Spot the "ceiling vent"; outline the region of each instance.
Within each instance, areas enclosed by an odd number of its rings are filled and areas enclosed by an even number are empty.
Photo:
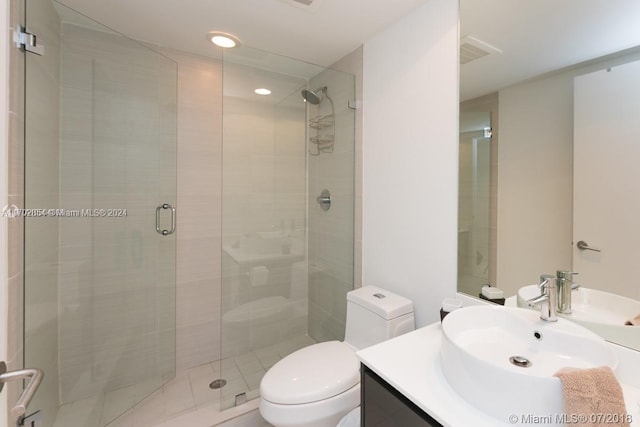
[[[460,41],[460,64],[465,64],[491,54],[502,53],[501,50],[472,36],[463,36]]]
[[[307,11],[314,12],[320,7],[322,0],[280,0],[293,6],[303,9]]]

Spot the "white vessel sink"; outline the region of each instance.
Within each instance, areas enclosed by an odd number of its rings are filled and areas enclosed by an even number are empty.
[[[564,401],[561,390],[561,382],[552,375],[563,367],[588,368],[603,366],[617,367],[617,359],[611,347],[599,336],[575,323],[561,319],[556,322],[545,322],[539,318],[539,312],[518,308],[483,306],[471,306],[452,312],[443,321],[442,367],[444,375],[453,390],[473,406],[505,423],[509,423],[509,416],[531,414],[539,417],[564,413]],[[518,366],[511,361],[513,357],[526,359],[530,363],[529,367]],[[557,425],[552,423],[540,425]]]
[[[640,327],[625,325],[625,322],[640,314],[640,301],[639,301],[602,291],[581,287],[572,291],[572,314],[566,314],[559,313],[557,315],[578,323],[594,332],[607,340],[636,349],[640,349]],[[539,295],[540,291],[537,285],[531,285],[520,288],[517,295],[517,303],[519,307],[529,308],[526,301]]]

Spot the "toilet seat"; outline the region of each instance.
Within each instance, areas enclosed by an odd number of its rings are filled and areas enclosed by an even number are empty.
[[[262,399],[277,404],[291,405],[313,403],[339,395],[359,384],[360,379],[359,362],[352,347],[340,341],[330,341],[303,348],[289,355],[278,362],[266,373],[261,382],[260,391]]]

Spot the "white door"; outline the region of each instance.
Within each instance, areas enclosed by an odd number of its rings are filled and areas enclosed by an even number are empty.
[[[640,299],[640,279],[637,272],[640,261],[640,61],[577,77],[574,82],[574,174],[573,269],[580,274],[575,280],[584,286]],[[587,243],[591,249],[580,249],[577,244],[581,241]]]

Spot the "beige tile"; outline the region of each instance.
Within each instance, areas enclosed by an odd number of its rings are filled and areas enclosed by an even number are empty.
[[[267,372],[263,369],[250,373],[244,376],[244,379],[248,386],[249,390],[259,390],[261,380],[266,373]]]
[[[111,391],[105,394],[104,405],[101,418],[101,424],[106,425],[115,420],[133,407],[135,402],[134,397],[134,386],[130,386]],[[132,424],[133,417],[129,417]]]
[[[195,409],[195,402],[190,381],[188,375],[182,375],[169,382],[163,387],[165,412],[167,418],[174,417],[182,413]]]
[[[179,283],[176,290],[176,323],[177,327],[181,327],[219,321],[220,315],[220,303],[219,301],[220,289],[218,280],[201,280],[196,282],[191,282]],[[212,359],[216,355],[211,355]]]
[[[114,420],[108,424],[105,425],[108,427],[134,427],[134,413],[132,412],[130,413],[126,413]]]
[[[161,389],[147,398],[135,407],[134,416],[133,415],[134,421],[133,423],[134,427],[152,427],[165,421],[166,419],[164,395]]]
[[[176,332],[176,349],[177,367],[178,371],[183,370],[206,363],[217,356],[220,352],[220,344],[215,332],[219,330],[219,321],[215,321],[178,328]]]
[[[211,365],[212,364],[205,364],[188,370],[188,375],[195,402],[198,408],[218,402],[216,401],[219,396],[219,391],[211,389],[209,386],[212,381],[218,378]]]
[[[72,402],[61,405],[59,409],[55,420],[54,427],[66,427],[72,423],[74,418],[74,414],[72,409],[73,405],[73,402]]]

